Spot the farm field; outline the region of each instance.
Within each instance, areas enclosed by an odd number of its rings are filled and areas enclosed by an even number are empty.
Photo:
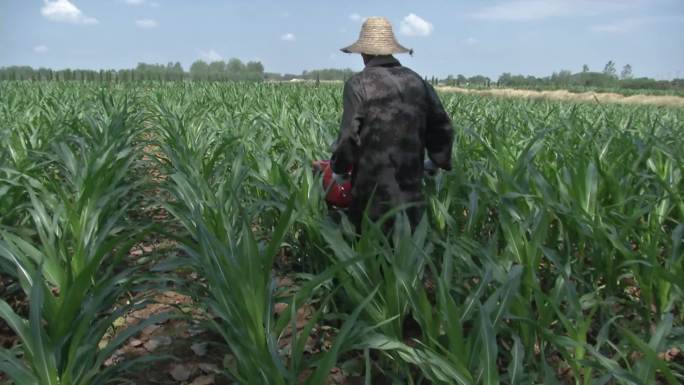
[[[19,385],[182,384],[675,384],[684,383],[684,143],[684,108],[505,98],[456,93],[440,94],[455,126],[454,170],[425,180],[428,214],[413,235],[402,220],[391,235],[369,222],[357,239],[346,220],[337,225],[324,200],[320,178],[311,172],[311,161],[328,157],[340,123],[342,86],[334,84],[142,83],[2,82],[0,86],[0,347],[0,382]]]
[[[559,101],[613,103],[660,106],[671,107],[684,107],[684,97],[679,95],[657,94],[651,94],[647,91],[627,95],[611,92],[597,92],[591,91],[577,92],[573,90],[531,90],[508,88],[474,89],[446,86],[448,87],[439,87],[440,91],[447,92],[453,92],[474,94],[482,96],[507,97],[512,97],[555,100]]]

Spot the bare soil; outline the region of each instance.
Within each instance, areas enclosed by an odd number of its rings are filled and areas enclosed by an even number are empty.
[[[438,87],[437,89],[444,92],[452,92],[481,95],[485,96],[508,97],[512,97],[536,99],[545,99],[567,101],[598,102],[599,103],[616,103],[646,105],[652,105],[672,107],[684,107],[684,97],[678,96],[648,95],[635,95],[627,96],[614,93],[597,93],[593,92],[577,93],[573,93],[566,90],[544,91],[509,89],[497,89],[479,90],[456,87]]]

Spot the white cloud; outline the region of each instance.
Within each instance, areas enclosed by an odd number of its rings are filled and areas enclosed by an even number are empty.
[[[405,35],[410,36],[429,36],[434,29],[433,25],[425,20],[416,15],[411,13],[402,20],[400,27],[400,32]]]
[[[533,0],[527,0],[523,1],[518,1],[502,3],[486,7],[471,15],[475,18],[479,19],[503,21],[526,21],[542,19],[550,17],[563,15],[567,13],[567,8],[563,2],[553,0],[549,1]]]
[[[119,0],[125,3],[130,5],[137,6],[146,5],[153,8],[156,8],[160,6],[160,3],[156,1],[142,0]]]
[[[355,21],[357,22],[362,20],[363,19],[362,16],[356,13],[353,13],[349,15],[350,20]]]
[[[642,0],[517,0],[504,2],[500,0],[495,4],[487,6],[474,13],[470,14],[472,18],[484,20],[523,22],[539,20],[555,17],[576,15],[587,16],[594,16],[599,14],[615,12],[630,9],[641,6],[646,1]]]
[[[48,52],[48,47],[44,45],[38,45],[33,47],[33,51],[36,53],[41,54]]]
[[[97,24],[98,20],[92,17],[85,15],[81,10],[68,0],[58,0],[54,1],[44,0],[44,4],[41,10],[41,14],[48,19],[57,22],[64,22],[76,24]]]
[[[628,18],[607,23],[590,26],[589,30],[594,32],[603,33],[626,33],[637,29],[647,24],[653,24],[676,23],[681,24],[684,20],[684,16],[676,15],[672,15],[670,16],[648,17]]]
[[[283,34],[280,38],[284,41],[295,41],[296,39],[295,35],[291,33],[285,33],[287,34]]]
[[[206,51],[200,50],[200,57],[204,60],[210,62],[220,61],[224,59],[223,58],[218,52],[213,49],[208,50],[210,51]]]
[[[140,28],[146,29],[150,29],[155,28],[159,26],[159,24],[156,20],[150,19],[139,19],[141,20],[136,20],[136,25]]]
[[[631,19],[627,19],[625,20],[619,21],[611,23],[591,26],[590,30],[595,32],[616,33],[624,33],[629,31],[633,29],[642,23],[637,20]]]
[[[478,42],[479,44],[479,40],[473,37],[469,37],[464,40],[464,42],[465,44],[470,45],[472,46],[477,44]]]

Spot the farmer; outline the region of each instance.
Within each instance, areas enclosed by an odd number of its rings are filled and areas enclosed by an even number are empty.
[[[371,17],[364,22],[357,42],[341,50],[346,53],[358,53],[362,55],[365,68],[346,82],[343,94],[343,114],[339,136],[332,149],[331,166],[337,183],[344,182],[347,172],[351,167],[352,200],[348,213],[349,219],[360,232],[364,210],[368,207],[368,215],[371,220],[377,220],[390,210],[397,207],[403,207],[414,229],[422,217],[424,206],[422,180],[425,171],[433,175],[440,168],[450,171],[453,139],[454,135],[452,124],[433,88],[411,69],[402,66],[391,54],[413,52],[396,42],[390,22],[385,18]]]

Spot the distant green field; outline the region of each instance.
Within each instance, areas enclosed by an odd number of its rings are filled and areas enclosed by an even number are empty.
[[[607,93],[614,93],[627,96],[638,95],[651,95],[674,96],[684,96],[684,90],[678,89],[632,89],[616,87],[586,87],[573,86],[565,88],[534,88],[539,90],[562,89],[566,89],[571,92],[580,93],[586,92]]]
[[[86,385],[124,382],[137,362],[127,361],[106,368],[103,363],[143,328],[172,316],[161,314],[123,330],[117,321],[153,292],[173,289],[191,295],[197,308],[210,315],[203,321],[220,336],[216,348],[222,355],[221,384],[326,384],[331,370],[365,384],[679,384],[684,382],[684,246],[684,109],[490,98],[461,94],[441,95],[455,126],[454,170],[425,181],[428,215],[413,235],[404,225],[389,235],[369,222],[361,239],[352,237],[349,223],[335,224],[323,199],[321,181],[310,169],[311,160],[327,158],[341,117],[341,84],[133,83],[125,84],[0,82],[0,273],[14,283],[1,295],[0,316],[14,331],[17,343],[0,349],[0,372],[18,384]],[[142,258],[128,252],[132,247],[151,235],[173,240],[173,248]],[[13,308],[6,302],[9,295],[24,297],[28,306]],[[169,214],[161,219],[148,213],[162,208]],[[139,357],[144,368],[155,356]],[[283,276],[293,283],[283,287]]]
[[[614,88],[581,87],[570,87],[568,90],[571,92],[586,92],[609,93],[615,93],[627,96],[636,95],[652,95],[675,96],[684,96],[684,90],[676,89],[667,90],[651,89],[636,89]]]
[[[462,85],[461,87],[472,89],[484,90],[491,89],[508,88],[524,90],[543,91],[566,90],[573,93],[584,93],[588,92],[599,93],[613,93],[626,96],[639,95],[670,96],[680,96],[684,97],[684,90],[678,89],[632,89],[617,87],[594,87],[572,86],[565,87],[549,86],[512,87],[497,87],[493,84],[489,87],[481,85]]]

